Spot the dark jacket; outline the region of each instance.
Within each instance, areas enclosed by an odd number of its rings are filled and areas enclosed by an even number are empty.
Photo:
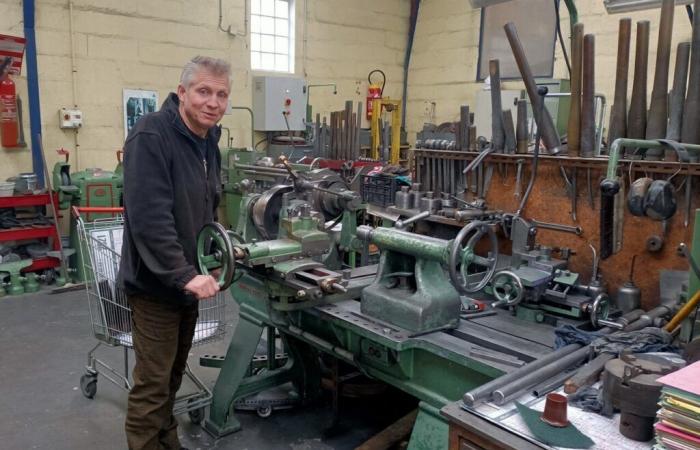
[[[215,219],[220,196],[220,174],[221,160],[218,143],[221,134],[219,126],[210,129],[207,136],[206,167],[194,137],[181,119],[178,109],[179,101],[176,94],[171,93],[163,104],[161,110],[142,117],[130,132],[124,145],[124,194],[125,222],[119,280],[127,295],[145,294],[160,301],[178,304],[190,304],[196,301],[194,296],[184,292],[183,288],[196,274],[196,237],[202,227]]]

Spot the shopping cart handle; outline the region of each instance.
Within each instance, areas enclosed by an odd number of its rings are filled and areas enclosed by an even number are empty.
[[[125,208],[121,207],[84,207],[72,206],[71,209],[72,216],[76,218],[80,217],[84,213],[93,213],[122,214]]]

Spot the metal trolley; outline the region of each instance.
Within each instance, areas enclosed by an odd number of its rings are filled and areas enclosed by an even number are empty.
[[[129,349],[133,347],[131,328],[131,313],[125,293],[117,286],[116,279],[119,266],[124,221],[122,208],[86,207],[72,207],[72,214],[76,221],[81,254],[86,276],[86,288],[93,333],[98,342],[88,353],[88,359],[85,373],[79,378],[82,394],[91,399],[96,395],[98,374],[127,391],[131,389],[129,374]],[[199,345],[221,339],[225,332],[225,295],[222,291],[214,297],[199,301],[199,314],[192,345]],[[192,422],[199,423],[203,420],[205,407],[211,403],[212,393],[192,372],[188,365],[185,370],[185,375],[196,388],[196,392],[177,397],[173,410],[175,415],[187,412]],[[95,352],[103,345],[114,347],[123,347],[123,373],[96,357]],[[111,217],[89,220],[91,215]]]

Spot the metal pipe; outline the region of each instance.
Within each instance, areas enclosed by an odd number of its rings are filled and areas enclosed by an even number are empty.
[[[669,121],[666,135],[666,139],[677,141],[681,141],[681,130],[683,118],[683,113],[688,76],[689,58],[691,46],[691,42],[680,42],[677,47],[673,86],[670,96],[669,105]],[[674,151],[673,156],[676,156]]]
[[[582,348],[580,344],[569,344],[531,362],[512,372],[506,374],[476,388],[464,394],[463,401],[467,406],[472,406],[478,401],[486,398],[495,390],[522,377],[527,374],[553,363]],[[635,310],[623,315],[621,319],[626,319],[638,315],[638,311]],[[604,335],[612,332],[611,328],[603,328],[598,331]]]
[[[664,0],[661,9],[660,23],[654,80],[649,111],[646,133],[646,139],[659,139],[665,137],[668,114],[668,78],[670,58],[674,9],[674,0]],[[647,153],[647,157],[657,157],[663,153],[659,151],[653,150]]]
[[[646,20],[637,22],[636,44],[635,51],[635,61],[632,92],[630,100],[630,107],[628,117],[628,126],[627,137],[633,139],[643,139],[646,133],[647,115],[647,82],[648,60],[648,52],[650,28],[650,22]],[[609,141],[609,145],[615,141]]]
[[[681,135],[681,141],[696,144],[700,143],[700,127],[698,124],[700,117],[700,83],[696,82],[700,79],[700,0],[695,0],[694,6],[691,55],[690,60],[689,78],[696,81],[689,84],[684,106]]]
[[[502,153],[504,148],[505,141],[505,137],[502,112],[501,89],[500,70],[499,59],[494,59],[489,61],[490,88],[491,106],[491,126],[492,130],[491,145],[497,153]]]
[[[232,111],[233,110],[244,110],[248,111],[250,116],[251,122],[251,147],[255,144],[254,135],[255,135],[254,126],[254,113],[252,109],[248,107],[244,106],[231,106]]]
[[[618,138],[626,137],[627,131],[627,92],[629,65],[629,55],[631,32],[631,18],[624,18],[619,21],[619,28],[616,77],[614,95],[614,101],[611,110],[608,135],[608,141],[611,142]]]
[[[527,113],[527,101],[523,99],[517,101],[517,111],[516,140],[517,144],[516,152],[519,154],[526,154],[528,150],[528,146],[529,138],[528,140]]]
[[[576,23],[573,27],[572,31],[571,56],[571,95],[569,121],[567,129],[568,141],[568,152],[569,156],[579,156],[580,148],[581,103],[582,61],[584,24],[580,23]]]
[[[35,25],[35,0],[26,0],[22,2],[23,10],[24,36],[26,40],[26,50],[25,61],[27,65],[27,78],[28,104],[30,123],[32,162],[33,172],[36,174],[39,185],[45,186],[44,171],[44,166],[41,147],[34,137],[42,133],[38,73]]]
[[[595,36],[591,34],[584,35],[583,52],[583,65],[581,123],[580,156],[589,158],[594,156],[595,148],[595,65]]]
[[[399,229],[403,229],[408,225],[417,221],[428,217],[431,215],[430,211],[423,211],[419,213],[404,220],[399,220],[395,222],[395,228]]]
[[[505,32],[507,37],[527,91],[532,105],[533,113],[538,129],[541,133],[544,144],[550,154],[555,155],[559,154],[561,150],[561,142],[554,126],[553,120],[546,108],[541,107],[540,103],[544,103],[544,99],[539,96],[537,86],[521,42],[520,42],[514,22],[508,22],[504,27]]]

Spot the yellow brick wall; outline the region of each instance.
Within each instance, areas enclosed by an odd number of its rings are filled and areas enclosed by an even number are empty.
[[[54,150],[64,146],[72,151],[71,161],[79,160],[79,169],[90,167],[112,168],[116,165],[115,152],[124,143],[122,88],[157,90],[160,102],[176,87],[182,65],[195,54],[204,54],[223,58],[231,62],[233,70],[232,104],[251,106],[251,76],[248,39],[230,36],[218,29],[219,12],[217,0],[197,1],[175,0],[73,0],[73,43],[75,58],[76,103],[84,114],[84,125],[78,135],[79,148],[76,159],[74,133],[58,129],[58,108],[73,106],[69,28],[70,20],[70,0],[36,0],[36,30],[43,139],[50,168],[58,158]],[[318,113],[342,108],[345,100],[364,100],[366,89],[366,75],[372,68],[382,68],[390,79],[386,93],[393,97],[401,96],[402,66],[408,26],[409,6],[405,0],[296,0],[296,76],[306,76],[309,83],[338,83],[338,94],[332,95],[332,90],[319,88],[311,91],[311,101]],[[22,4],[21,0],[0,0],[0,34],[23,35]],[[31,152],[28,148],[21,150],[1,149],[0,180],[31,169]],[[251,146],[249,119],[243,112],[235,111],[221,122],[230,129],[235,145]],[[223,28],[231,27],[233,32],[244,29],[244,0],[223,0]],[[16,81],[19,93],[27,105],[26,64]],[[29,140],[28,114],[25,113],[25,133]]]
[[[415,133],[421,130],[427,117],[426,108],[429,103],[435,102],[435,123],[458,120],[460,104],[475,105],[475,94],[484,84],[475,82],[479,42],[480,10],[473,10],[467,0],[423,0],[421,4],[408,80],[409,92],[407,127],[411,141],[415,140]],[[577,0],[579,20],[584,24],[585,32],[596,34],[596,92],[604,94],[608,102],[608,111],[613,99],[617,46],[618,21],[623,17],[631,17],[633,21],[630,63],[628,103],[631,91],[636,31],[636,21],[645,19],[651,22],[649,51],[648,94],[649,100],[653,81],[659,23],[660,9],[613,15],[608,15],[601,0]],[[669,90],[672,82],[672,69],[675,59],[675,50],[678,42],[690,40],[691,28],[684,7],[678,6],[675,10],[671,62],[669,73]],[[569,78],[560,45],[556,44],[554,77]],[[562,1],[561,11],[562,23],[562,32],[569,52],[570,29],[568,13]],[[518,89],[522,87],[521,83],[508,82],[503,84],[503,89]]]

